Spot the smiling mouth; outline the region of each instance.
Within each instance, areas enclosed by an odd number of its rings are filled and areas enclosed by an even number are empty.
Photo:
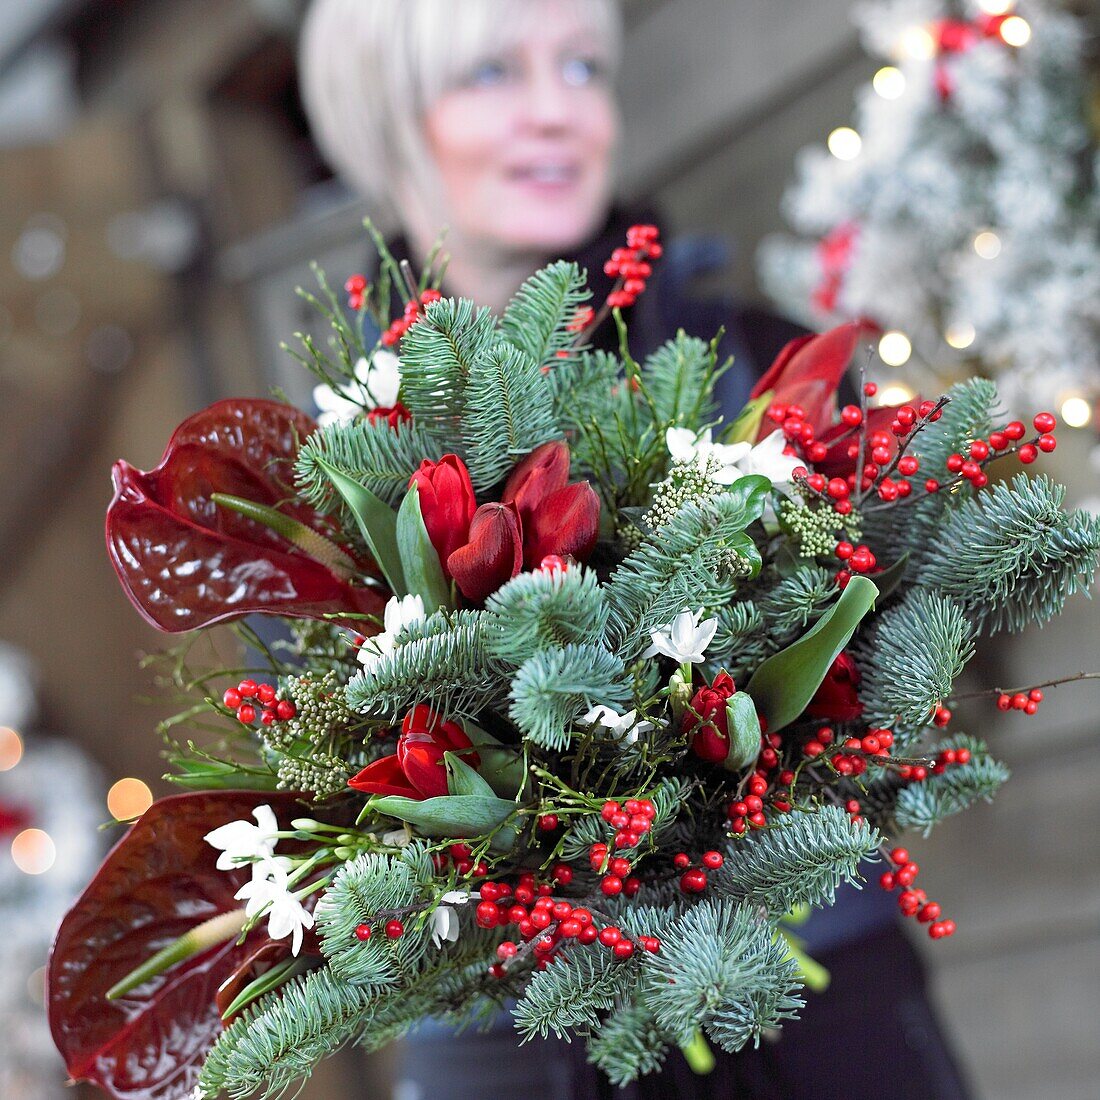
[[[519,182],[532,183],[545,186],[563,186],[576,183],[580,176],[580,169],[577,165],[554,164],[535,165],[523,166],[512,169],[509,173],[510,178]]]

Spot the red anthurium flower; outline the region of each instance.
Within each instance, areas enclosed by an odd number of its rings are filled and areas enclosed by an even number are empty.
[[[437,463],[425,459],[410,480],[410,486],[417,484],[421,512],[429,538],[435,548],[446,575],[450,579],[448,560],[453,552],[467,542],[477,505],[469,473],[463,461],[454,454],[445,454]]]
[[[447,795],[448,791],[444,754],[453,751],[474,768],[481,762],[464,730],[457,723],[443,719],[424,704],[419,704],[404,718],[396,754],[373,762],[348,781],[349,786],[364,793],[380,795],[399,795],[418,800]]]
[[[258,803],[271,804],[285,829],[295,815],[296,795],[231,791],[185,794],[160,800],[124,835],[60,925],[49,959],[48,1013],[53,1037],[73,1080],[91,1080],[119,1100],[169,1100],[189,1096],[197,1082],[200,1065],[224,1027],[215,1000],[220,985],[239,970],[268,938],[259,927],[238,944],[236,936],[180,963],[113,1002],[106,999],[107,990],[160,949],[210,918],[242,908],[233,895],[249,877],[249,868],[217,870],[217,851],[202,839],[212,829],[231,820],[248,818]]]
[[[531,524],[540,507],[547,498],[567,485],[570,466],[570,454],[568,446],[564,441],[558,440],[540,445],[517,465],[508,479],[501,500],[515,503],[524,531]]]
[[[831,426],[836,408],[836,391],[859,343],[874,330],[864,322],[850,322],[823,334],[801,337],[788,343],[751,392],[751,399],[773,390],[773,402],[798,405],[803,409],[805,421],[812,424],[818,436]],[[758,435],[758,442],[775,430],[775,426],[765,418]]]
[[[584,562],[591,554],[597,541],[600,510],[600,499],[588,482],[584,481],[565,486],[544,499],[529,522],[525,522],[523,532],[523,549],[524,561],[528,568],[535,568],[546,556],[572,557]]]
[[[412,418],[410,412],[401,402],[397,402],[394,406],[390,407],[379,406],[372,409],[367,413],[367,421],[372,424],[382,422],[392,429],[396,429],[400,424],[409,422]]]
[[[733,679],[726,672],[721,672],[715,678],[712,684],[698,689],[682,719],[682,731],[692,736],[691,745],[692,751],[703,760],[713,763],[725,762],[730,749],[726,704],[736,691]]]
[[[165,632],[180,632],[257,612],[300,617],[319,617],[344,611],[381,615],[386,596],[379,591],[352,585],[325,565],[305,555],[266,526],[219,507],[212,499],[214,493],[233,495],[268,506],[319,532],[324,528],[315,511],[301,504],[284,504],[299,443],[315,429],[314,421],[296,409],[271,401],[236,399],[218,402],[184,421],[173,435],[157,468],[145,473],[120,460],[113,470],[115,494],[107,512],[106,533],[109,556],[125,592],[146,620]]]
[[[469,528],[469,541],[454,551],[447,560],[447,569],[466,598],[475,603],[480,603],[521,571],[524,559],[524,548],[520,521],[514,504],[488,503],[477,509]]]
[[[841,653],[834,661],[821,685],[806,709],[806,713],[812,717],[837,721],[848,721],[856,719],[862,715],[864,707],[858,696],[857,689],[861,679],[861,674],[853,658],[846,653]]]

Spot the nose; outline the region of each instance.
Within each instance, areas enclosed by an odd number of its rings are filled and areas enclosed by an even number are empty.
[[[522,109],[525,123],[538,132],[558,132],[568,128],[572,119],[569,88],[557,66],[548,63],[533,66],[529,71],[522,90],[523,100]]]

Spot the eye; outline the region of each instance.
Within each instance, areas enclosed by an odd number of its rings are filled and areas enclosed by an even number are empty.
[[[464,86],[471,87],[494,87],[503,83],[509,77],[509,71],[507,63],[500,59],[485,59],[473,67],[463,82]]]
[[[581,87],[603,79],[606,74],[607,66],[603,61],[595,57],[576,56],[565,59],[562,66],[562,77],[565,83],[571,86]]]

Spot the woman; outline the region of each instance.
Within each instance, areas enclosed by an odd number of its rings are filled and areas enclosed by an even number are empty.
[[[446,291],[501,311],[523,280],[552,258],[575,258],[589,271],[598,303],[611,287],[601,267],[632,221],[650,220],[612,208],[613,168],[620,127],[612,86],[621,51],[621,23],[614,0],[314,0],[302,33],[302,83],[315,134],[333,165],[363,193],[379,218],[399,232],[393,249],[417,262],[448,225]],[[584,1063],[581,1047],[549,1042],[520,1048],[506,1018],[488,1035],[455,1036],[433,1025],[423,1026],[404,1048],[397,1097],[408,1100],[444,1092],[451,1099],[522,1095],[532,1089],[547,1100],[569,1097],[727,1096],[871,1099],[885,1096],[953,1100],[966,1094],[926,1001],[916,957],[894,924],[891,898],[877,890],[847,891],[803,930],[807,944],[836,975],[831,993],[810,997],[803,1021],[786,1029],[779,1044],[720,1058],[715,1074],[697,1079],[674,1057],[663,1075],[617,1092]],[[641,358],[683,328],[708,340],[724,326],[723,353],[736,356],[719,395],[726,417],[737,414],[756,378],[796,330],[779,319],[724,303],[700,302],[685,292],[693,277],[714,264],[715,248],[672,245],[629,318],[632,352]],[[594,341],[610,349],[618,339],[606,323]]]

